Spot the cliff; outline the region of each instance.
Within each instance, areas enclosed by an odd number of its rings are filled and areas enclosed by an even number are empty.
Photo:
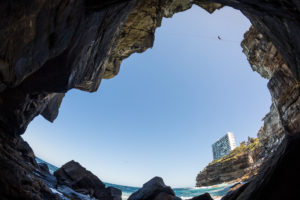
[[[254,142],[246,146],[243,144],[230,153],[229,155],[214,161],[199,173],[196,179],[196,186],[204,186],[218,184],[225,182],[244,180],[258,173],[259,168],[263,161],[263,159],[269,157],[278,148],[284,137],[284,129],[278,108],[276,105],[277,101],[273,97],[273,102],[270,108],[270,112],[263,118],[264,124],[258,132],[257,136],[259,137]],[[252,26],[245,34],[241,45],[246,56],[251,66],[252,70],[257,72],[264,78],[273,80],[278,79],[282,80],[284,78],[289,81],[293,82],[294,80],[291,75],[291,72],[285,63],[281,55],[272,43]],[[283,94],[278,93],[276,98],[288,98],[288,96],[283,97]],[[272,82],[270,80],[269,86],[270,88]]]
[[[243,143],[232,151],[227,155],[217,160],[213,161],[198,174],[196,180],[196,185],[197,187],[214,185],[226,182],[232,182],[243,181],[256,174],[262,161],[259,158],[260,149],[259,140],[258,138],[255,139],[249,139],[248,143]]]

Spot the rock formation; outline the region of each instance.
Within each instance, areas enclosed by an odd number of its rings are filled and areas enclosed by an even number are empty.
[[[54,175],[57,179],[58,185],[65,185],[73,189],[77,192],[94,197],[101,200],[121,200],[122,193],[119,189],[111,187],[106,188],[103,182],[96,176],[89,171],[82,167],[79,163],[72,160],[64,165],[56,171],[55,170]]]
[[[158,177],[155,177],[143,185],[143,187],[131,195],[128,199],[129,200],[166,200],[164,199],[173,200],[180,200],[180,198],[176,197],[174,191],[168,186],[166,186],[162,178]]]
[[[247,183],[238,189],[232,192],[227,194],[222,200],[265,200],[265,199],[270,200],[274,199],[278,200],[285,199],[298,199],[297,184],[293,184],[298,181],[300,177],[300,175],[298,172],[300,168],[300,163],[299,159],[295,159],[300,151],[300,134],[296,134],[292,136],[286,136],[282,143],[278,147],[269,159],[262,165],[261,169],[257,175]]]
[[[181,198],[175,196],[175,194],[171,187],[165,185],[163,179],[160,177],[155,177],[143,185],[143,187],[131,195],[128,199],[129,200],[181,200]],[[213,200],[209,193],[206,193],[199,195],[188,200]]]
[[[277,148],[268,148],[273,145],[266,142],[266,152],[273,152],[274,158],[265,162],[264,167],[273,169],[252,181],[238,197],[243,200],[254,199],[284,199],[293,199],[296,190],[292,191],[295,185],[290,181],[297,177],[291,173],[299,169],[297,155],[298,135],[300,131],[300,100],[299,96],[300,64],[300,41],[298,36],[300,32],[300,4],[298,0],[143,0],[105,0],[101,1],[89,0],[72,1],[68,0],[59,0],[47,1],[30,0],[26,1],[0,1],[0,136],[1,141],[0,150],[1,167],[0,194],[0,199],[51,199],[56,198],[45,184],[30,175],[36,164],[25,145],[17,150],[17,142],[21,140],[20,136],[34,117],[41,114],[47,119],[52,121],[56,118],[64,93],[73,88],[91,92],[96,91],[102,78],[111,78],[117,74],[122,60],[136,52],[142,52],[153,45],[155,28],[159,27],[162,17],[170,17],[175,13],[189,8],[195,3],[211,12],[225,5],[238,9],[250,20],[254,27],[245,35],[245,39],[242,45],[252,68],[270,80],[268,86],[272,97],[273,107],[265,119],[265,125],[261,134],[261,139],[268,135],[274,135],[274,140],[282,135],[286,135],[281,144],[279,138]],[[281,182],[285,182],[284,186],[285,196],[278,194],[282,187]]]
[[[213,200],[209,193],[204,193],[204,194],[194,197],[188,200]]]
[[[17,199],[27,199],[25,200],[38,199],[40,200],[45,199],[60,199],[57,195],[52,193],[47,184],[40,178],[36,175],[39,168],[35,160],[34,154],[32,150],[26,142],[20,137],[16,138],[10,137],[0,132],[0,160],[0,199],[6,200]]]
[[[247,144],[243,143],[238,147],[233,150],[230,154],[212,162],[206,167],[197,175],[196,182],[196,186],[200,187],[203,186],[207,186],[219,184],[226,182],[230,182],[245,181],[250,177],[256,174],[262,161],[259,158],[259,153],[261,152],[259,143],[259,139],[251,140],[251,138]]]

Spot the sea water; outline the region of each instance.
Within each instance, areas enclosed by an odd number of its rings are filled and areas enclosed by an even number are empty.
[[[173,188],[174,191],[176,195],[177,196],[183,199],[188,199],[202,194],[208,192],[213,198],[217,198],[218,197],[223,196],[227,193],[229,189],[233,184],[222,184],[218,185],[205,187],[197,187],[177,188]],[[122,199],[125,200],[133,193],[137,191],[139,189],[138,187],[126,186],[119,185],[115,184],[107,183],[103,182],[107,187],[110,186],[120,189],[122,192]],[[44,163],[48,165],[51,174],[53,174],[58,168],[55,166],[39,158],[35,158],[38,163]]]

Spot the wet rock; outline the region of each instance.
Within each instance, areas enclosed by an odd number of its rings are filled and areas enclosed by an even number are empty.
[[[154,199],[159,200],[163,200],[167,198],[171,198],[176,199],[174,191],[171,188],[171,187],[165,185],[163,179],[160,177],[155,177],[143,185],[143,187],[131,195],[128,199],[129,200],[150,200]]]
[[[156,196],[154,200],[181,200],[181,198],[174,196],[171,195],[167,193],[162,192],[160,193]]]
[[[63,185],[60,185],[58,186],[56,191],[59,193],[63,200],[67,199],[78,200],[92,200],[91,196],[89,195],[85,195],[75,191],[71,188],[67,186]]]
[[[13,138],[1,133],[0,129],[0,194],[0,199],[6,200],[15,199],[22,199],[27,200],[35,199],[39,200],[43,199],[51,199],[56,200],[60,199],[57,195],[53,194],[47,185],[36,173],[38,166],[35,160],[35,157],[33,152],[29,145],[20,137]]]
[[[191,199],[189,200],[213,200],[213,199],[210,195],[209,193],[204,193],[204,194],[194,197]]]
[[[246,188],[248,186],[249,182],[248,182],[244,184],[242,183],[238,183],[234,185],[229,189],[228,193],[224,196],[223,196],[221,200],[233,200],[237,198]]]
[[[113,187],[108,187],[106,188],[100,193],[98,198],[101,200],[121,200],[122,193],[121,190],[118,189]]]
[[[300,162],[297,156],[300,151],[300,133],[292,136],[286,136],[283,141],[279,146],[272,156],[266,160],[263,164],[260,172],[252,180],[230,194],[225,195],[222,200],[273,200],[294,199],[298,199],[300,193],[299,192],[296,182],[300,179],[300,175],[298,172],[300,168]]]
[[[39,169],[40,169],[42,173],[46,174],[50,174],[49,168],[47,164],[43,163],[38,163]]]
[[[230,187],[229,191],[227,192],[231,192],[238,189],[245,184],[242,183],[240,182],[238,183],[237,183]]]
[[[78,192],[84,194],[88,194],[92,196],[99,197],[102,192],[105,188],[105,186],[101,180],[89,171],[82,167],[79,163],[72,160],[64,165],[56,171],[55,170],[54,175],[57,179],[59,185],[66,185]]]

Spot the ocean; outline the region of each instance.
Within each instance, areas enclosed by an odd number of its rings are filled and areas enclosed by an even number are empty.
[[[183,199],[188,199],[201,194],[208,192],[213,198],[217,198],[221,196],[223,196],[227,193],[229,189],[233,184],[222,184],[218,185],[205,187],[197,187],[177,188],[172,188],[177,196]],[[107,186],[111,186],[120,189],[122,192],[122,200],[126,200],[130,195],[139,189],[138,187],[125,186],[121,185],[113,184],[103,182]],[[52,174],[59,168],[39,158],[35,158],[38,163],[44,163],[48,165],[49,169]]]

